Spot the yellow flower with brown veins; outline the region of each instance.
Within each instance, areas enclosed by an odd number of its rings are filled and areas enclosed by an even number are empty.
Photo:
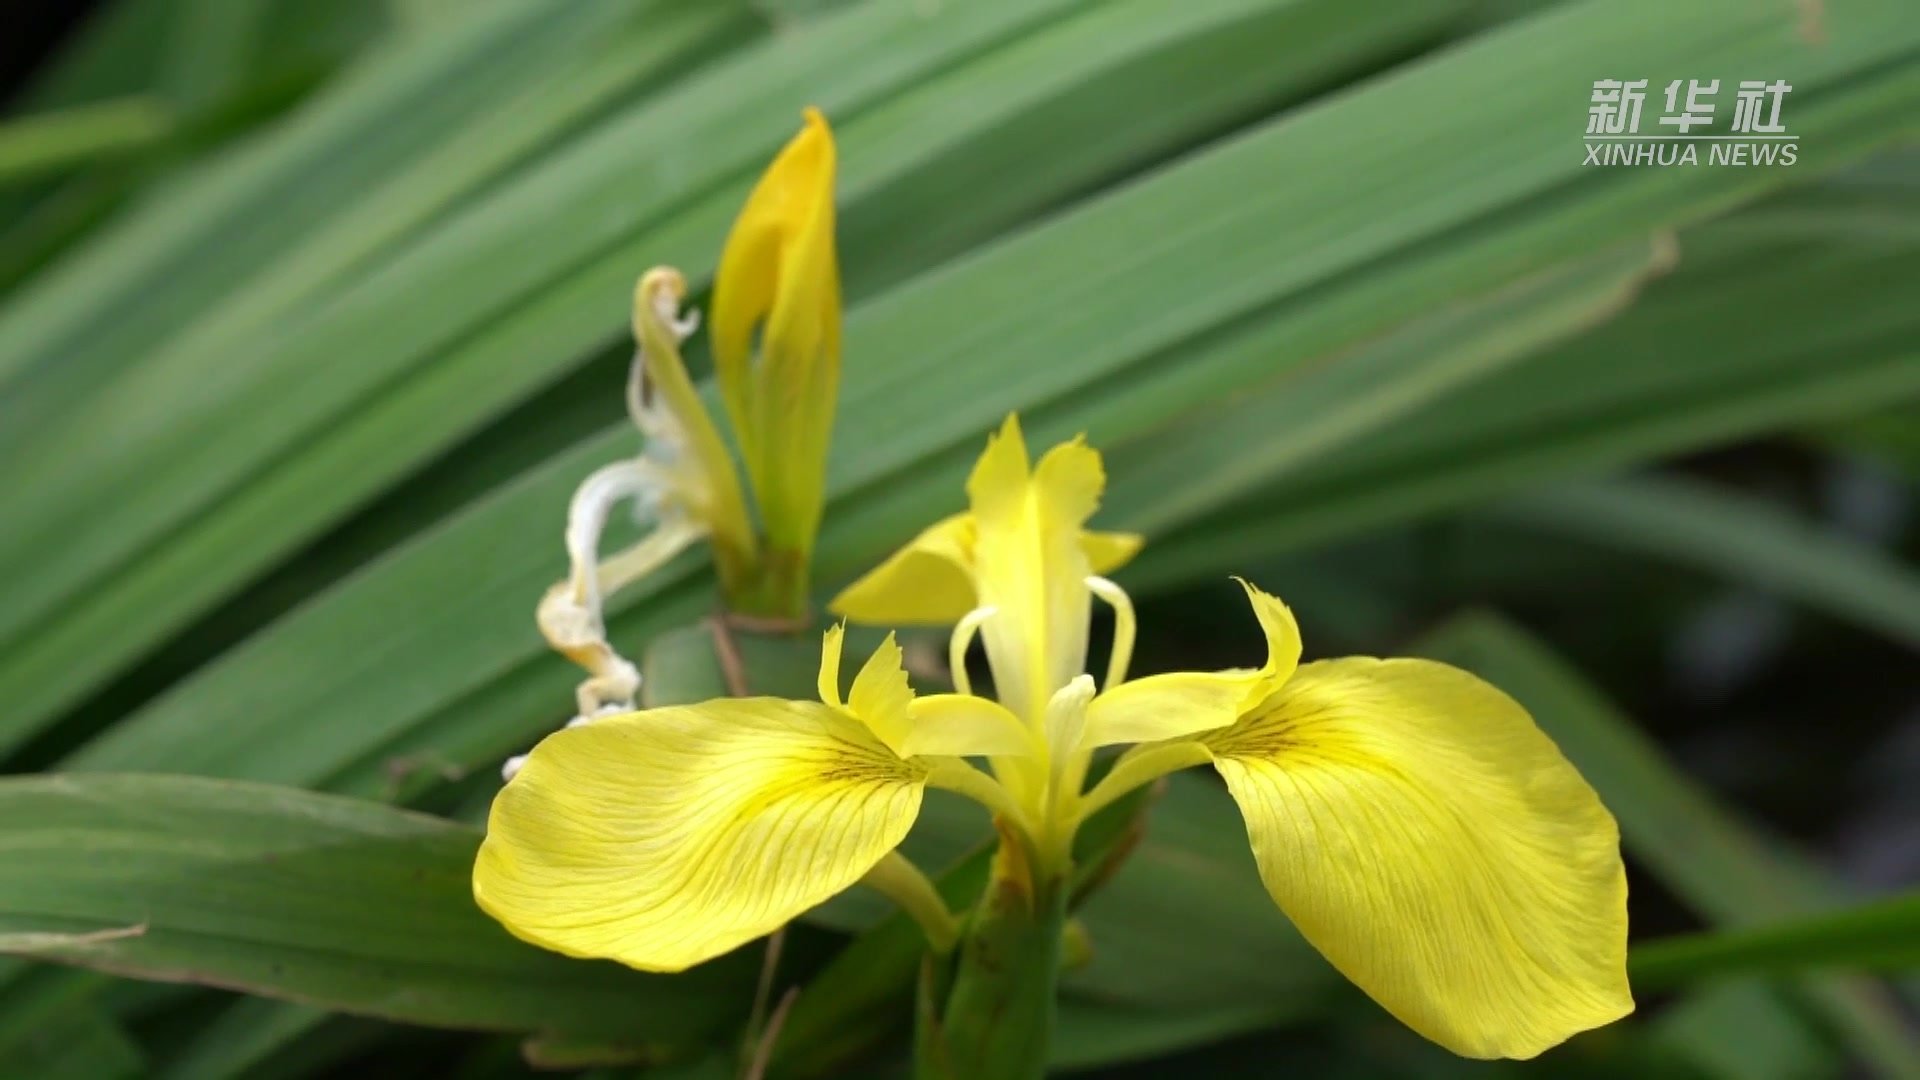
[[[1017,422],[1009,417],[968,480],[969,510],[932,527],[836,599],[835,609],[854,620],[956,623],[950,647],[958,693],[915,698],[890,638],[863,668],[845,702],[838,696],[839,632],[827,634],[819,703],[744,698],[634,713],[550,736],[496,801],[474,876],[477,899],[514,933],[551,949],[674,971],[735,948],[861,880],[887,891],[920,919],[936,949],[951,946],[955,923],[923,876],[897,853],[929,785],[961,791],[994,811],[1036,875],[1064,876],[1077,826],[1118,797],[1173,770],[1211,763],[1242,812],[1262,880],[1277,904],[1334,966],[1412,1029],[1470,1057],[1527,1057],[1633,1009],[1625,972],[1626,890],[1615,822],[1593,791],[1514,700],[1467,672],[1427,660],[1352,658],[1301,664],[1299,630],[1285,605],[1249,584],[1245,588],[1269,651],[1262,668],[1128,677],[1136,620],[1125,591],[1099,575],[1137,550],[1137,538],[1087,530],[1105,483],[1099,455],[1076,439],[1031,462]],[[1096,596],[1116,612],[1115,645],[1100,686],[1087,673],[1087,625]],[[974,636],[984,638],[996,696],[974,695],[961,661]],[[1097,784],[1085,783],[1096,749],[1132,743]]]

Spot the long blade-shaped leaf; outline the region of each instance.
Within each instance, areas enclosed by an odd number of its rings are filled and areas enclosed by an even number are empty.
[[[366,803],[262,786],[174,776],[18,777],[0,783],[0,950],[149,978],[224,986],[419,1024],[669,1042],[697,1041],[738,1017],[750,993],[754,962],[711,964],[689,978],[652,977],[605,962],[574,961],[519,943],[479,911],[471,900],[469,874],[479,834],[470,828]]]
[[[1534,486],[1550,478],[1587,473],[1819,417],[1854,411],[1893,395],[1920,393],[1919,321],[1901,283],[1920,268],[1920,254],[1909,248],[1827,243],[1817,249],[1824,272],[1814,285],[1804,278],[1805,245],[1768,237],[1760,244],[1737,240],[1744,228],[1737,217],[1681,236],[1681,269],[1648,287],[1644,298],[1615,322],[1457,390],[1389,428],[1305,462],[1283,456],[1243,505],[1184,524],[1166,541],[1149,547],[1136,570],[1146,582],[1174,583],[1203,568],[1208,572]],[[1209,438],[1168,438],[1159,448],[1173,463],[1198,476],[1228,459],[1209,446],[1238,447],[1242,457],[1256,459],[1297,440],[1290,430],[1263,427],[1258,412],[1228,412]],[[1116,511],[1152,519],[1158,488],[1126,489],[1127,473],[1116,470]],[[1688,356],[1685,365],[1671,362],[1676,349]]]
[[[1493,509],[1497,518],[1678,562],[1792,598],[1920,649],[1920,574],[1868,547],[1817,527],[1761,500],[1679,478],[1642,477],[1629,480],[1562,486],[1530,493]]]
[[[1654,941],[1633,951],[1631,968],[1635,986],[1648,990],[1735,974],[1776,974],[1826,969],[1898,973],[1920,969],[1920,894],[1908,894],[1790,921],[1762,924],[1736,931],[1712,932]]]
[[[1558,134],[1438,108],[1494,66],[1522,80],[1553,74],[1540,48],[1576,30],[1622,53],[1647,39],[1623,35],[1615,10],[1595,5],[1567,8],[1265,129],[862,307],[848,326],[848,356],[916,357],[893,366],[849,363],[832,483],[841,497],[871,486],[870,516],[854,501],[835,505],[827,576],[847,574],[953,503],[957,489],[924,468],[931,448],[944,447],[940,468],[961,470],[978,435],[1007,408],[1075,397],[1078,390],[1207,328],[1392,256],[1472,219],[1531,183],[1538,191],[1574,179],[1579,165],[1559,163]],[[558,666],[526,666],[540,651],[523,609],[558,567],[540,553],[572,483],[594,463],[622,452],[628,437],[617,433],[584,446],[282,625],[83,756],[90,765],[168,760],[187,768],[298,779],[349,767],[378,769],[383,747],[452,745],[484,730],[464,753],[495,753],[548,722],[541,714],[566,684]],[[1606,214],[1555,215],[1543,206],[1518,213],[1464,256],[1383,267],[1351,288],[1372,284],[1372,305],[1447,303],[1512,277],[1516,260],[1547,236],[1582,250],[1697,212],[1762,183],[1705,170],[1653,170],[1607,177]],[[1418,150],[1352,136],[1413,111],[1491,147],[1501,183],[1465,201],[1440,197],[1417,168]],[[1682,19],[1688,42],[1668,38],[1645,62],[1721,47],[1759,63],[1786,55],[1769,24],[1730,37],[1726,11]],[[1380,207],[1335,184],[1261,191],[1248,182],[1299,160],[1345,161],[1334,172],[1410,180]],[[1832,90],[1824,113],[1810,94],[1806,123],[1825,122],[1834,141],[1920,87],[1869,82]],[[700,599],[665,573],[645,609],[615,627],[625,641],[683,618]],[[385,641],[326,673],[289,660],[330,652],[324,641]],[[1104,433],[1124,436],[1156,421],[1137,402],[1164,399],[1163,410],[1190,404],[1143,380],[1130,423]],[[1263,375],[1265,368],[1245,357],[1210,373],[1217,394]],[[1876,54],[1862,24],[1841,53],[1859,59]],[[1407,320],[1376,315],[1345,330],[1358,337]],[[1106,254],[1113,236],[1153,236],[1152,245]],[[1832,53],[1810,75],[1810,87],[1840,76]],[[1076,423],[1065,411],[1037,422],[1042,436]],[[224,742],[189,734],[204,724],[231,734]],[[419,619],[461,628],[457,635],[429,631]],[[306,685],[258,677],[270,667]],[[275,733],[271,751],[246,732]],[[409,610],[412,626],[396,625],[396,609]],[[464,567],[490,566],[481,582]],[[396,633],[428,647],[402,647]],[[297,718],[326,715],[325,727]]]
[[[857,292],[868,275],[917,269],[1181,137],[1187,125],[1211,123],[1389,51],[1431,26],[1426,18],[1383,24],[1346,16],[1326,1],[1276,5],[1264,0],[1215,0],[1188,8],[1133,3],[1094,10],[986,55],[842,124],[844,245]],[[712,265],[724,227],[743,196],[745,178],[722,174],[717,191],[680,208],[672,220],[593,258],[471,340],[462,340],[415,377],[347,415],[178,535],[174,535],[47,625],[36,626],[14,663],[0,665],[0,676],[43,668],[53,675],[21,682],[14,721],[54,709],[140,649],[420,461],[552,378],[555,366],[577,361],[620,324],[619,298],[646,261],[673,261],[700,278]],[[1084,111],[1089,94],[1119,82],[1127,91],[1103,96],[1109,107],[1135,106],[1123,136],[1080,125],[1078,140],[1053,138],[1047,165],[946,207],[953,185],[982,170],[1010,174],[1032,156],[1028,125],[1055,125]],[[408,277],[443,290],[493,289],[469,264],[424,256],[407,261]],[[354,316],[349,322],[366,340],[342,349],[373,361],[406,362],[416,347]],[[324,233],[250,295],[282,294],[305,277],[303,268],[341,247]],[[1294,64],[1237,43],[1276,34],[1291,38],[1319,30]],[[519,219],[477,211],[446,227],[454,236],[491,235]],[[901,220],[937,218],[910,248],[891,239]],[[174,349],[206,365],[208,342],[198,337]],[[672,116],[686,105],[668,100],[649,112]],[[465,303],[447,317],[485,318]],[[964,106],[970,122],[957,126],[946,119]],[[1157,95],[1137,100],[1138,86],[1154,86]],[[1241,73],[1222,84],[1222,63]]]

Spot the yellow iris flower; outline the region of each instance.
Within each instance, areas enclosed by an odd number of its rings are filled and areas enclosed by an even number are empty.
[[[1075,440],[1031,463],[1017,422],[1010,417],[971,473],[968,511],[935,525],[836,599],[834,609],[855,620],[956,623],[950,651],[958,693],[915,698],[891,637],[865,664],[844,701],[839,694],[840,632],[827,633],[818,702],[739,698],[616,716],[547,738],[495,803],[473,877],[478,903],[517,935],[553,950],[676,971],[744,944],[863,879],[915,910],[937,948],[951,944],[951,922],[927,883],[897,853],[929,785],[958,791],[985,803],[1023,847],[1034,875],[1064,875],[1076,826],[1124,793],[1178,768],[1212,763],[1243,814],[1262,881],[1278,905],[1330,962],[1408,1027],[1470,1057],[1526,1057],[1633,1009],[1625,972],[1625,881],[1613,817],[1518,703],[1469,673],[1427,660],[1351,658],[1302,664],[1296,622],[1278,599],[1245,586],[1269,653],[1262,668],[1127,678],[1135,621],[1127,594],[1098,574],[1130,558],[1138,538],[1086,530],[1105,483],[1099,454]],[[1101,687],[1086,672],[1089,610],[1096,596],[1116,611],[1116,640]],[[973,637],[983,637],[998,701],[973,694],[962,661]],[[1090,789],[1085,780],[1096,748],[1134,743]]]

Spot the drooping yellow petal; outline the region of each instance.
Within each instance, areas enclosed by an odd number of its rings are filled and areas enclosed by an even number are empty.
[[[645,970],[678,972],[768,933],[856,882],[905,837],[920,809],[926,770],[891,753],[850,717],[822,705],[747,697],[617,716],[559,732],[542,742],[494,802],[473,875],[477,903],[521,939],[568,955],[609,958]]]
[[[1460,1055],[1529,1058],[1577,1033],[1615,1020],[1633,1008],[1625,971],[1626,887],[1615,822],[1592,789],[1513,699],[1464,671],[1428,661],[1353,658],[1305,665],[1283,687],[1233,726],[1201,736],[1244,815],[1263,882],[1285,912],[1332,964],[1409,1027]]]
[[[907,545],[837,595],[828,606],[833,613],[861,623],[898,626],[917,625],[950,625],[957,622],[977,605],[971,570],[974,528],[970,513],[951,515],[923,531]]]
[[[679,346],[685,332],[679,312],[686,293],[686,280],[678,270],[661,266],[645,272],[634,287],[632,319],[641,376],[637,420],[650,437],[679,447],[673,465],[675,497],[683,511],[709,528],[723,585],[731,589],[758,559],[758,549],[744,495],[732,459],[685,367]]]
[[[726,242],[716,276],[710,316],[716,372],[760,504],[767,533],[776,550],[807,551],[817,528],[824,488],[824,467],[839,379],[841,326],[840,291],[834,241],[833,195],[835,152],[831,131],[819,111],[809,108],[801,131],[783,148],[752,191]],[[761,330],[756,364],[754,330]]]
[[[1275,597],[1241,581],[1266,639],[1268,659],[1261,669],[1235,669],[1204,673],[1168,673],[1130,681],[1099,695],[1090,706],[1083,748],[1174,739],[1231,725],[1246,708],[1281,687],[1296,669],[1302,646],[1297,624],[1288,608]]]

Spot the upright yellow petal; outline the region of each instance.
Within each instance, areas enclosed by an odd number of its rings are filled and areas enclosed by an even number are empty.
[[[1235,669],[1204,673],[1171,673],[1135,679],[1099,695],[1089,708],[1084,748],[1127,743],[1152,742],[1192,735],[1230,725],[1248,708],[1284,684],[1295,671],[1302,647],[1299,629],[1289,609],[1275,597],[1241,581],[1266,639],[1268,659],[1261,669]]]
[[[823,500],[825,462],[839,380],[841,327],[840,291],[834,241],[834,142],[826,121],[816,109],[806,109],[802,130],[781,150],[753,190],[727,239],[716,275],[710,324],[717,377],[749,470],[769,538],[775,550],[809,552]],[[760,330],[756,364],[754,336]]]
[[[1046,594],[1044,658],[1048,694],[1056,692],[1085,671],[1091,598],[1086,580],[1094,572],[1084,544],[1085,524],[1097,510],[1106,479],[1101,455],[1079,438],[1053,447],[1036,463],[1032,485],[1036,536],[1033,541],[1042,559]]]
[[[1051,448],[1029,472],[1027,451],[1016,416],[1009,416],[977,464],[967,485],[976,529],[973,564],[979,603],[994,607],[998,613],[981,627],[1001,700],[1037,726],[1052,694],[1084,670],[1090,597],[1086,582],[1092,567],[1083,545],[1084,525],[1096,508],[1105,478],[1099,455],[1079,439]]]
[[[821,702],[836,708],[844,707],[840,686],[840,672],[842,661],[845,631],[844,624],[834,624],[823,633],[822,655],[817,677],[816,688]]]
[[[974,580],[977,526],[973,512],[953,514],[929,527],[879,565],[840,592],[829,604],[830,611],[854,621],[874,625],[953,625],[980,604]],[[991,505],[998,506],[1004,497],[1010,512],[1017,510],[1028,479],[1026,451],[1013,418],[976,468],[972,487]],[[1144,544],[1139,534],[1080,530],[1078,542],[1092,574],[1106,574],[1130,562]],[[1092,464],[1098,469],[1098,456],[1093,454]]]
[[[1201,737],[1244,815],[1261,876],[1277,903],[1332,964],[1409,1027],[1456,1053],[1475,1058],[1529,1058],[1575,1034],[1619,1018],[1633,1009],[1626,973],[1626,885],[1615,822],[1593,791],[1513,699],[1464,671],[1428,661],[1353,658],[1303,665],[1292,679],[1233,726]]]
[[[473,875],[477,903],[519,938],[571,956],[610,958],[643,970],[678,972],[770,932],[856,882],[906,836],[919,810],[927,770],[897,757],[850,717],[822,705],[747,697],[610,717],[557,733],[541,743],[494,802]]]
[[[972,575],[973,523],[971,515],[964,513],[950,516],[928,528],[883,563],[847,587],[828,604],[833,613],[860,623],[898,626],[955,624],[977,605]]]
[[[869,658],[856,676],[848,698],[847,709],[896,754],[905,756],[903,745],[910,723],[908,713],[914,697],[904,666],[904,655],[891,631]]]
[[[986,447],[970,472],[966,485],[971,510],[975,519],[990,522],[993,528],[1003,530],[1016,528],[1026,509],[1027,486],[1030,479],[1030,458],[1017,415],[1009,414],[995,433],[989,435]]]

